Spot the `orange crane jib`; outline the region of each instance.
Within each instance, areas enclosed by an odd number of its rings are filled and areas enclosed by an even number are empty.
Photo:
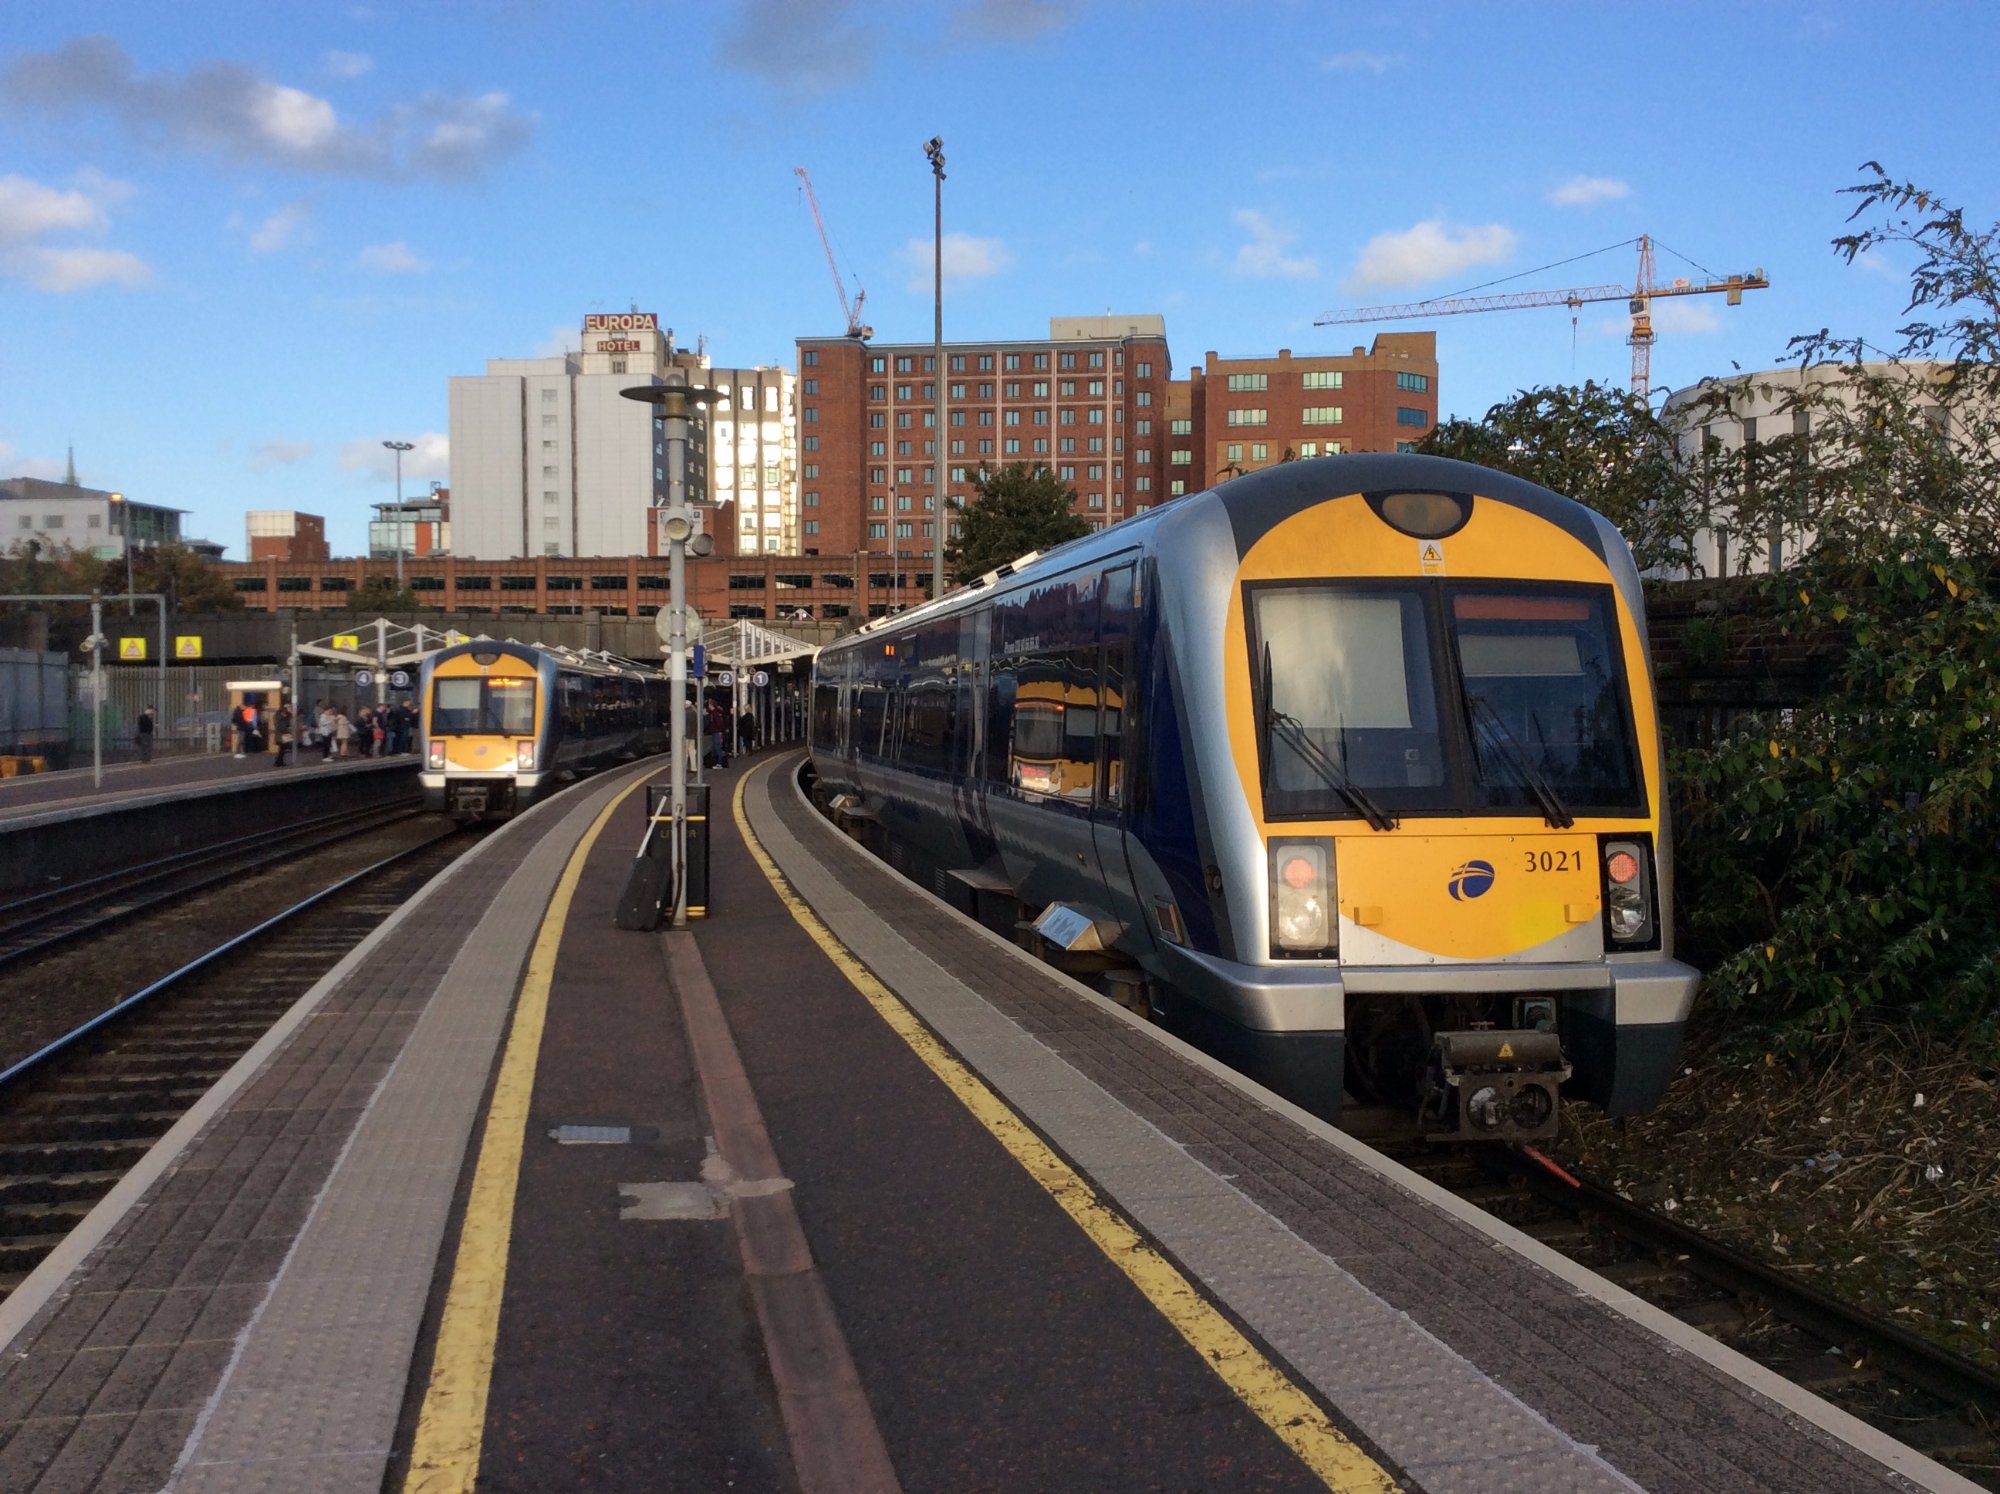
[[[1723,293],[1729,305],[1739,305],[1744,291],[1770,288],[1763,270],[1695,283],[1679,279],[1662,284],[1654,279],[1652,243],[1649,236],[1639,238],[1640,258],[1638,274],[1632,286],[1613,284],[1518,292],[1491,296],[1437,298],[1430,301],[1334,311],[1314,320],[1317,326],[1427,317],[1549,306],[1567,306],[1573,310],[1587,303],[1626,301],[1633,327],[1627,343],[1633,348],[1631,391],[1642,398],[1648,396],[1650,383],[1650,349],[1655,337],[1650,314],[1650,301],[1659,297]]]

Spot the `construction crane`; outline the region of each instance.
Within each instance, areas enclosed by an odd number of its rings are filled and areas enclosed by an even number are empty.
[[[858,286],[854,299],[850,305],[827,229],[806,168],[798,167],[794,171],[803,184],[806,196],[827,260],[846,321],[845,336],[859,340],[872,338],[874,329],[862,323],[862,313],[866,292]]]
[[[1653,239],[1644,235],[1638,237],[1639,261],[1635,282],[1630,287],[1617,284],[1521,292],[1479,297],[1443,297],[1423,302],[1335,311],[1315,320],[1315,326],[1428,317],[1544,306],[1566,305],[1574,311],[1585,303],[1627,301],[1632,326],[1627,342],[1632,349],[1631,392],[1644,401],[1650,394],[1650,352],[1656,336],[1652,321],[1651,302],[1660,297],[1724,293],[1730,306],[1740,305],[1743,291],[1770,288],[1762,269],[1696,283],[1682,278],[1662,284],[1654,279]]]

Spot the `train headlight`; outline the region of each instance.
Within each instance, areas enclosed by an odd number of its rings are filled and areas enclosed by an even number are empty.
[[[1646,945],[1653,941],[1655,930],[1650,848],[1640,841],[1607,840],[1601,845],[1608,938],[1613,945]]]
[[[1269,844],[1270,933],[1273,951],[1292,953],[1322,953],[1335,946],[1334,895],[1331,842],[1324,840],[1284,840]]]
[[[445,765],[445,754],[446,750],[444,741],[434,739],[428,744],[427,753],[427,768],[434,770],[442,770]]]
[[[535,744],[530,740],[517,742],[517,768],[521,770],[532,770],[535,765]]]

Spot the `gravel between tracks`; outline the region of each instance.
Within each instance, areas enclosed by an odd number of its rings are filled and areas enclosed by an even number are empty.
[[[0,1068],[8,1067],[134,992],[285,909],[313,891],[399,851],[434,838],[446,822],[441,817],[424,815],[296,855],[280,865],[247,872],[231,883],[189,895],[181,904],[127,920],[109,933],[54,952],[39,961],[0,974]]]

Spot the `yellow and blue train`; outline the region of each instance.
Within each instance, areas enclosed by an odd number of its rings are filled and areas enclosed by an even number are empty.
[[[425,660],[421,680],[420,780],[427,809],[485,818],[506,817],[530,807],[582,772],[665,749],[668,682],[661,673],[608,655],[481,638],[446,647]]]
[[[999,893],[1004,921],[1034,924],[1034,943],[1297,1103],[1338,1120],[1345,1095],[1419,1107],[1431,1134],[1510,1140],[1549,1134],[1563,1093],[1623,1114],[1652,1106],[1671,1072],[1698,975],[1672,957],[1672,859],[1641,589],[1627,546],[1607,520],[1566,498],[1510,476],[1442,458],[1387,453],[1295,461],[1245,476],[1001,570],[823,649],[815,665],[812,736],[815,797],[907,872],[970,906]]]

